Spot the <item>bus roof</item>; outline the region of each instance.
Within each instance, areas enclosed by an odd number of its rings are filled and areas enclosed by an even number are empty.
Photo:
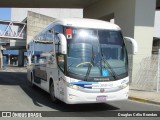
[[[65,26],[70,26],[71,28],[71,26],[75,27],[86,28],[103,29],[114,30],[120,30],[120,27],[118,25],[105,21],[93,19],[81,18],[63,18],[61,19],[57,19],[51,24],[55,24],[56,22]]]

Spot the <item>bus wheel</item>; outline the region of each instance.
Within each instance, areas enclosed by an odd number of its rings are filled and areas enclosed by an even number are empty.
[[[53,81],[50,86],[50,96],[53,103],[58,104],[59,102],[59,101],[55,96],[54,85]]]

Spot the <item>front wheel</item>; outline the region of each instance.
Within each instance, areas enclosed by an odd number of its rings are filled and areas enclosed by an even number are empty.
[[[34,77],[32,73],[31,74],[31,80],[30,84],[33,89],[35,86],[33,82],[34,81]]]
[[[54,85],[53,81],[50,86],[50,95],[52,102],[56,104],[60,102],[59,101],[55,96]]]

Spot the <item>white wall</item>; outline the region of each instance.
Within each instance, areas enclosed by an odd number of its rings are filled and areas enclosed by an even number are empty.
[[[75,18],[83,18],[83,9],[69,9],[53,8],[11,8],[11,20],[16,21],[21,21],[26,18],[27,14],[27,11],[31,11],[45,15],[50,17],[57,18],[65,18],[69,17],[72,18],[70,17]]]
[[[156,37],[160,38],[160,11],[156,11],[155,13],[155,17],[154,30],[154,37]]]

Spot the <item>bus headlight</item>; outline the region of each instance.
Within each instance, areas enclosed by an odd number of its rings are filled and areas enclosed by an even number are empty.
[[[69,82],[64,81],[64,83],[67,87],[78,90],[79,88],[80,90],[80,86],[68,83]]]
[[[77,85],[73,85],[73,89],[78,89],[78,86]]]
[[[73,89],[76,89],[76,91],[79,87],[76,85],[70,84],[69,87]]]
[[[123,89],[126,88],[128,85],[128,83],[126,83],[119,86],[122,90]]]

